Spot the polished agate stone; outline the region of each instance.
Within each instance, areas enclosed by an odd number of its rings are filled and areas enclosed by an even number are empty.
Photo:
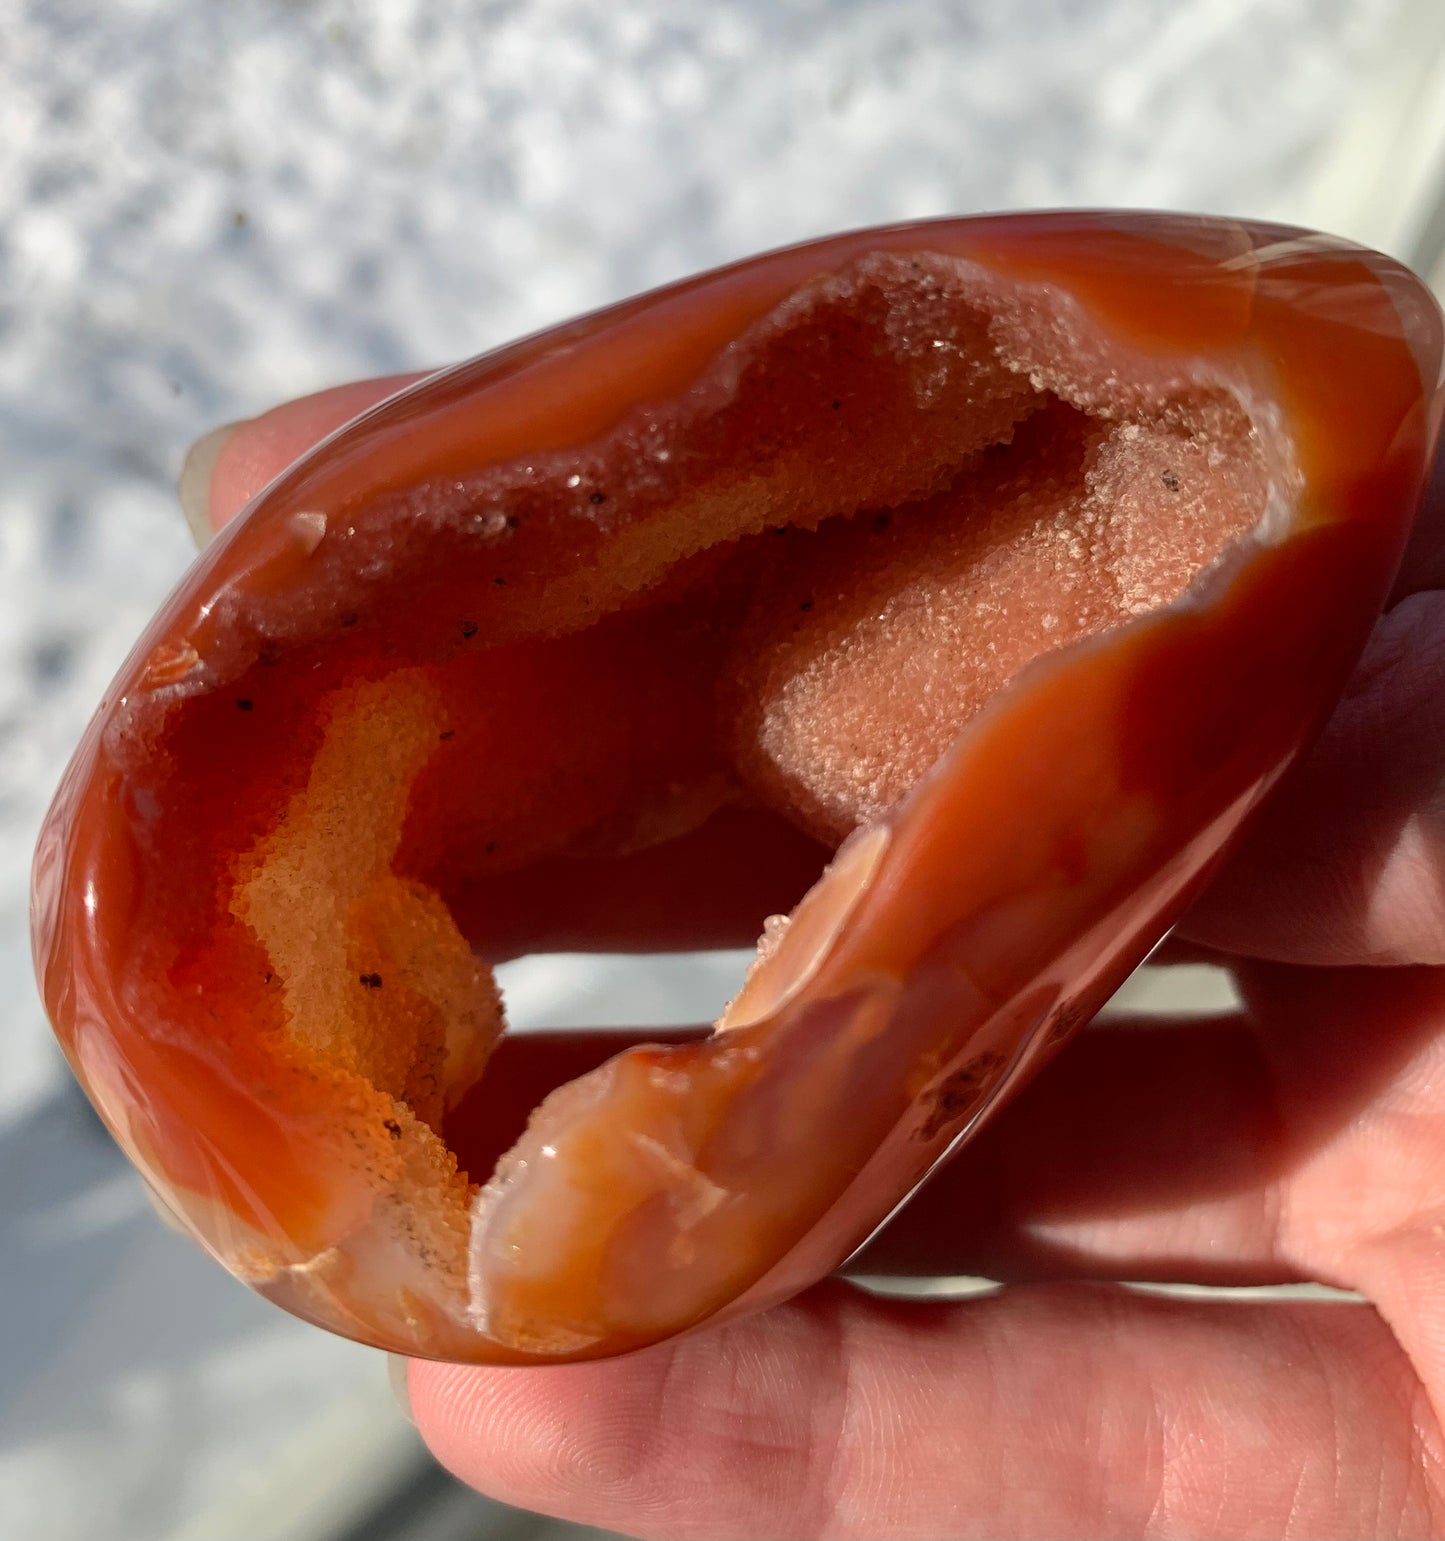
[[[1388,590],[1421,489],[1439,411],[1441,317],[1422,285],[1385,257],[1299,230],[1182,217],[1066,214],[942,221],[848,235],[757,258],[659,291],[430,377],[350,424],[288,470],[205,552],[137,646],[73,760],[42,836],[35,881],[35,947],[47,1006],[74,1068],[114,1135],[187,1230],[253,1288],[310,1320],[395,1351],[520,1364],[615,1354],[790,1295],[830,1272],[1092,1014],[1166,931],[1338,695]],[[490,963],[525,950],[666,935],[671,917],[746,905],[763,941],[746,985],[706,1039],[629,1048],[547,1093],[522,1131],[488,1097],[503,1011]]]

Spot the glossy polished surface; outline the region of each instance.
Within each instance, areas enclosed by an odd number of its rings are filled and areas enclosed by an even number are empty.
[[[1092,1013],[1171,924],[1251,808],[1329,710],[1386,594],[1418,497],[1439,414],[1440,317],[1424,288],[1384,257],[1296,231],[1176,217],[1059,215],[952,221],[843,236],[703,276],[432,377],[344,429],[273,484],[200,561],[137,647],[66,774],[36,859],[36,953],[49,1010],[77,1073],[124,1148],[191,1231],[236,1274],[292,1310],[369,1342],[435,1356],[522,1363],[620,1352],[801,1289],[837,1265],[962,1137]],[[839,848],[789,924],[771,923],[749,984],[705,1042],[631,1049],[553,1094],[496,1167],[484,1072],[503,1017],[486,960],[549,941],[587,896],[747,890],[756,875],[727,851],[777,864],[757,881],[758,921]]]

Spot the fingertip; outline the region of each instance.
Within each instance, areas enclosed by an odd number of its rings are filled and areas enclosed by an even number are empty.
[[[655,1406],[662,1390],[643,1369],[639,1379],[633,1379],[633,1361],[526,1369],[497,1369],[413,1361],[408,1374],[410,1401],[417,1430],[433,1456],[459,1480],[501,1502],[579,1522],[614,1525],[668,1503],[668,1484],[651,1461],[657,1442],[645,1409]]]
[[[187,453],[177,484],[182,511],[199,545],[203,545],[286,467],[349,420],[424,376],[421,372],[349,383],[294,400],[254,417],[222,425],[199,438]]]

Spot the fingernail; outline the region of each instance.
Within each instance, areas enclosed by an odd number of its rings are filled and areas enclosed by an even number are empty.
[[[238,420],[215,428],[198,439],[187,452],[178,480],[177,488],[180,505],[198,546],[203,548],[215,533],[210,520],[211,481],[216,462],[223,448],[242,421]]]
[[[409,1360],[403,1355],[387,1353],[387,1372],[393,1396],[403,1416],[415,1427],[416,1421],[413,1411],[409,1391],[408,1378]]]

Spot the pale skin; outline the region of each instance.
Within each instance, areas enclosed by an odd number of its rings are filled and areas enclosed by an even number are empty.
[[[840,1280],[767,1313],[620,1360],[537,1371],[411,1364],[409,1395],[422,1438],[459,1478],[509,1503],[644,1537],[1195,1536],[1410,1537],[1445,1533],[1445,496],[1430,498],[1393,602],[1324,735],[1180,930],[1175,955],[1195,948],[1235,969],[1245,1009],[1153,1032],[1137,1020],[1092,1028],[876,1241],[864,1264],[870,1273],[981,1274],[1012,1282],[986,1297],[951,1303],[886,1303]],[[326,391],[240,425],[187,473],[194,520],[218,529],[274,474],[317,439],[401,383],[393,378]],[[1159,1298],[1120,1286],[1119,1280],[1249,1285],[1314,1280],[1359,1293],[1363,1301]]]

